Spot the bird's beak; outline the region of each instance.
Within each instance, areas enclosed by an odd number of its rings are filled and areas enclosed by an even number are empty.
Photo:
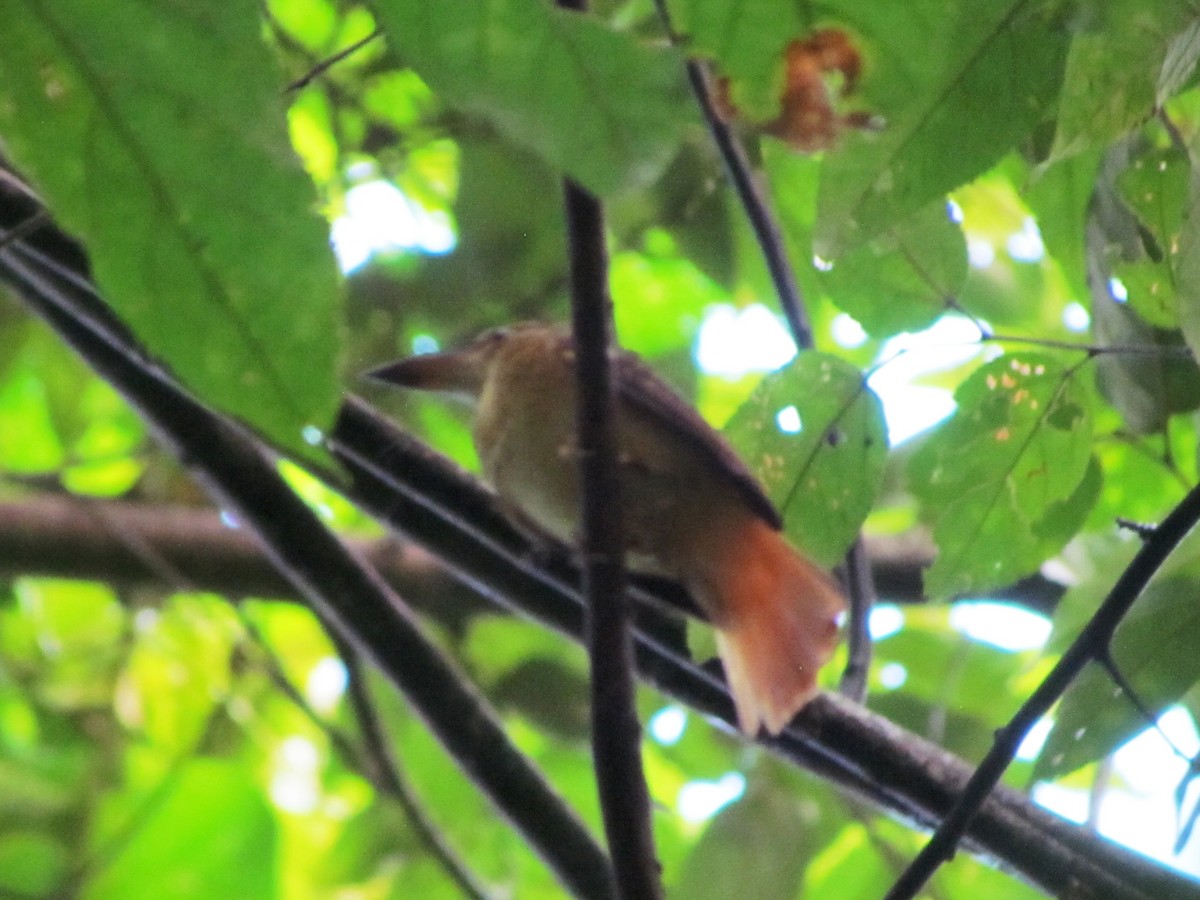
[[[426,354],[400,360],[367,372],[364,377],[372,380],[406,388],[447,393],[471,398],[476,397],[481,390],[485,366],[477,354],[461,351]]]

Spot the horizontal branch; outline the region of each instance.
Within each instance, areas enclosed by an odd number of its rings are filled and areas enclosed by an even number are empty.
[[[120,588],[183,589],[215,593],[235,598],[257,597],[302,600],[292,583],[279,573],[253,537],[210,508],[140,503],[57,494],[0,502],[0,576],[32,575],[102,581]],[[493,607],[449,575],[435,556],[413,542],[389,537],[377,539],[343,538],[349,549],[376,569],[390,585],[423,611],[453,628],[470,615]]]
[[[106,581],[122,587],[170,587],[184,584],[193,589],[236,597],[299,598],[292,584],[276,570],[250,535],[229,525],[217,512],[203,507],[126,502],[57,494],[0,502],[0,575],[36,575]],[[346,543],[416,607],[451,626],[477,611],[494,608],[448,573],[439,558],[418,544],[391,536],[377,539],[346,538]],[[925,542],[891,537],[865,539],[872,570],[883,600],[903,604],[921,602],[921,572],[932,560],[932,550]],[[989,595],[1044,612],[1052,611],[1065,587],[1038,574]]]

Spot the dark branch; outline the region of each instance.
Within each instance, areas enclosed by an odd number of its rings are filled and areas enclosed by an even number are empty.
[[[993,746],[934,835],[887,895],[888,900],[906,900],[915,896],[940,865],[952,857],[956,846],[1012,761],[1024,736],[1048,711],[1087,664],[1107,654],[1113,634],[1146,585],[1178,544],[1200,519],[1200,489],[1194,488],[1146,538],[1140,550],[1115,584],[1099,609],[1052,670],[1006,726],[997,733]]]
[[[455,574],[510,611],[525,615],[577,641],[583,640],[583,602],[576,574],[566,567],[537,565],[485,494],[464,473],[353,398],[343,408],[333,435],[333,448],[356,479],[348,494],[361,506],[440,554]],[[918,827],[932,828],[951,805],[972,771],[965,762],[880,717],[835,696],[821,696],[777,738],[764,742],[773,752],[836,783],[865,800]],[[1095,895],[1114,898],[1161,896],[1200,899],[1200,890],[1193,883],[1034,805],[1024,794],[1002,787],[991,796],[968,830],[966,844],[973,852],[1004,861],[1005,866],[1054,895],[1085,884]],[[685,645],[661,611],[675,603],[641,586],[630,593],[637,607],[636,652],[641,675],[654,687],[701,714],[735,729],[733,704],[722,679],[689,658]]]
[[[0,575],[32,574],[98,580],[129,587],[171,587],[175,582],[155,569],[138,548],[147,548],[193,588],[238,598],[249,596],[300,599],[292,585],[270,564],[253,538],[225,523],[217,512],[207,508],[107,500],[55,493],[0,503]],[[443,561],[419,545],[393,537],[365,540],[342,536],[354,554],[366,559],[413,607],[457,630],[467,617],[493,607],[447,572]],[[905,604],[922,602],[921,571],[932,562],[932,550],[922,543],[893,537],[866,537],[865,544],[874,579],[886,601]],[[1009,602],[1051,615],[1065,587],[1039,574],[988,595]],[[672,610],[700,615],[686,594],[666,582],[654,584],[659,593],[653,599]],[[498,541],[505,532],[490,531],[508,523],[484,521],[484,528]],[[564,579],[573,570],[560,560]],[[514,547],[520,539],[511,534]]]
[[[573,181],[566,181],[565,198],[578,398],[577,433],[581,480],[583,570],[587,609],[586,641],[591,671],[591,736],[598,791],[619,896],[633,900],[649,900],[663,896],[651,825],[651,806],[640,754],[641,732],[635,705],[635,667],[626,601],[620,483],[616,463],[615,421],[610,360],[611,321],[603,215],[600,202]]]
[[[509,740],[496,715],[443,654],[424,637],[413,614],[374,572],[349,553],[285,484],[260,448],[240,429],[203,406],[182,390],[133,340],[83,278],[22,243],[0,250],[0,277],[12,284],[31,309],[42,318],[139,412],[171,452],[184,461],[217,502],[256,534],[268,556],[335,631],[374,661],[396,683],[454,758],[570,889],[581,896],[607,898],[613,891],[607,858],[578,819]]]
[[[802,351],[814,348],[814,337],[804,298],[789,260],[785,242],[768,200],[756,179],[751,165],[739,140],[717,110],[704,64],[697,59],[689,59],[686,64],[688,78],[711,137],[723,161],[742,208],[745,212],[760,248],[782,309],[797,347]],[[856,699],[866,697],[866,679],[873,652],[867,625],[876,593],[869,567],[862,552],[861,538],[852,545],[845,558],[850,611],[846,629],[851,653],[842,680],[843,690]],[[681,46],[685,40],[675,31],[665,0],[654,0],[665,31],[674,45]]]

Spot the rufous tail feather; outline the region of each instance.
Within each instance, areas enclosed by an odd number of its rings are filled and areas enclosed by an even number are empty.
[[[834,651],[838,637],[838,619],[846,603],[831,577],[795,550],[779,533],[757,518],[748,518],[737,529],[708,568],[708,584],[693,586],[716,625],[717,645],[734,698],[739,726],[746,734],[755,735],[763,724],[771,734],[778,734],[818,691],[816,677]]]

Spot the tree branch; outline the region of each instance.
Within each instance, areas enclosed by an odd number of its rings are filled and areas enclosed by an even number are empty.
[[[462,472],[353,398],[343,408],[331,444],[355,479],[349,493],[358,504],[438,552],[457,575],[500,604],[579,641],[583,634],[583,604],[576,574],[562,564],[536,565],[520,537],[500,518],[489,497]],[[918,827],[932,827],[947,811],[972,772],[969,764],[880,717],[834,695],[819,696],[779,737],[761,741],[773,752],[838,784],[869,802]],[[1038,808],[1024,794],[1002,787],[991,795],[967,831],[966,845],[1055,895],[1081,885],[1106,898],[1200,898],[1200,888],[1189,880]],[[637,605],[636,653],[640,670],[647,682],[684,704],[735,729],[732,701],[721,678],[689,658],[686,647],[662,612],[674,603],[641,585],[630,593]]]
[[[625,596],[624,547],[620,484],[616,463],[615,415],[610,359],[611,312],[608,290],[608,266],[602,210],[598,200],[569,179],[564,188],[578,403],[576,425],[582,491],[581,506],[584,591],[586,596],[586,642],[591,672],[591,741],[600,803],[619,896],[631,900],[652,900],[663,895],[651,824],[651,806],[640,753],[641,729],[636,715],[635,668]]]
[[[1146,539],[1136,555],[1086,626],[1051,671],[1005,727],[997,732],[992,748],[964,787],[959,797],[931,839],[888,893],[887,900],[906,900],[915,896],[941,863],[952,858],[955,847],[1013,759],[1024,736],[1045,715],[1087,664],[1107,653],[1113,634],[1149,581],[1180,542],[1200,519],[1200,485],[1193,488]]]
[[[612,894],[612,877],[607,858],[572,811],[565,805],[531,764],[513,747],[495,714],[444,655],[422,635],[415,617],[385,583],[344,548],[285,484],[261,450],[243,431],[198,403],[146,355],[81,276],[22,242],[0,249],[0,277],[14,286],[32,311],[42,318],[134,407],[173,453],[185,462],[214,499],[254,532],[268,556],[335,630],[372,659],[395,682],[466,773],[518,829],[567,887],[580,896],[606,898]]]
[[[121,501],[57,494],[0,503],[0,574],[11,576],[30,574],[104,581],[118,586],[193,589],[239,598],[251,596],[301,599],[293,585],[275,569],[254,538],[212,509]],[[468,617],[490,607],[450,575],[436,557],[416,544],[391,537],[369,540],[342,537],[349,550],[375,568],[397,592],[414,600],[412,605],[457,631]]]
[[[175,582],[150,566],[140,548],[147,548],[194,588],[237,598],[249,596],[301,599],[292,584],[277,572],[254,539],[209,508],[100,499],[67,494],[40,495],[21,500],[0,501],[0,575],[15,576],[28,574],[96,580],[131,587],[171,587]],[[416,543],[389,536],[375,540],[341,536],[353,553],[367,560],[410,605],[457,632],[469,616],[494,607],[445,570],[444,561]],[[867,536],[864,541],[874,580],[886,602],[921,604],[921,571],[932,562],[932,550],[922,542],[902,538]],[[1051,615],[1066,587],[1037,574],[988,596]],[[679,590],[649,598],[674,610],[700,615],[688,597]],[[666,583],[657,586],[662,593],[671,590]]]

